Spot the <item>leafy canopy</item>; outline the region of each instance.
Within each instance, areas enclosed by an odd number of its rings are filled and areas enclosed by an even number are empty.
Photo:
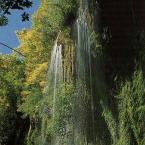
[[[7,15],[11,15],[13,9],[14,10],[19,10],[23,11],[25,8],[29,8],[32,7],[32,3],[33,5],[32,1],[28,0],[0,0],[0,26],[3,26],[7,24],[8,22],[8,20]],[[29,20],[29,14],[25,12],[24,11],[21,15],[22,17],[22,21],[26,21]]]

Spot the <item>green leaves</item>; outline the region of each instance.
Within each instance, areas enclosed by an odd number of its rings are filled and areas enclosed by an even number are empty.
[[[0,26],[4,26],[8,24],[8,20],[5,16],[1,15],[3,16],[0,16]]]
[[[20,94],[22,86],[23,71],[23,67],[24,67],[23,63],[19,62],[14,55],[10,55],[4,56],[5,55],[0,55],[0,96],[0,144],[8,144],[9,140],[15,136],[16,123],[17,117],[17,113],[16,111],[18,103],[20,100],[21,96]],[[14,140],[14,139],[10,141],[13,142]]]
[[[145,98],[144,100],[145,94],[145,82],[143,76],[143,72],[139,70],[135,72],[133,77],[132,80],[133,81],[126,81],[126,83],[122,86],[119,99],[119,113],[120,129],[123,130],[123,127],[125,131],[127,128],[126,128],[128,125],[128,130],[127,133],[132,132],[135,138],[136,142],[140,145],[141,145],[144,139],[143,135],[144,136],[143,132],[145,132],[145,124],[144,119],[145,106],[144,108],[145,102]],[[120,137],[123,136],[123,132],[120,132]],[[120,139],[122,139],[121,137]]]
[[[2,26],[7,25],[8,21],[7,15],[11,15],[12,10],[19,10],[23,11],[25,8],[29,8],[32,7],[32,3],[33,5],[32,1],[28,0],[14,0],[16,1],[12,0],[0,0],[0,26]],[[30,20],[29,19],[29,15],[28,13],[27,15],[25,11],[22,15],[22,21]]]
[[[31,90],[30,91],[30,92],[28,96],[24,99],[22,104],[19,108],[18,111],[23,112],[24,114],[23,116],[24,118],[29,116],[31,118],[35,116],[37,113],[38,115],[39,107],[40,107],[39,104],[40,106],[39,102],[42,97],[42,93],[39,85],[38,84],[33,86],[31,86],[33,87],[29,89],[28,87],[27,89]]]
[[[56,109],[54,121],[54,129],[55,133],[59,136],[64,136],[70,131],[70,132],[73,130],[70,130],[68,131],[66,127],[72,123],[71,121],[72,117],[72,106],[73,108],[72,104],[73,98],[72,98],[74,91],[73,85],[71,84],[62,84],[59,89],[57,96],[56,105],[55,103]]]

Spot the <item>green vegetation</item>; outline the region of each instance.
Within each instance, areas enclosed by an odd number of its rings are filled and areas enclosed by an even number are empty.
[[[127,44],[127,40],[128,35],[123,31],[120,36],[127,36],[119,40],[111,36],[111,31],[109,27],[102,28],[97,25],[96,17],[98,17],[97,12],[102,14],[106,9],[102,12],[96,9],[97,5],[93,0],[88,5],[89,10],[85,9],[78,0],[42,0],[41,5],[33,17],[33,27],[29,30],[24,30],[17,33],[21,43],[18,49],[25,57],[21,59],[14,53],[7,55],[0,55],[0,145],[90,145],[145,145],[145,94],[144,61],[144,35],[131,37],[134,41],[132,45]],[[62,57],[62,63],[63,77],[59,78],[57,71],[53,70],[53,75],[49,74],[50,65],[54,65],[54,68],[61,67],[52,63],[52,50],[55,40],[58,46],[62,46],[62,54],[57,54],[55,58]],[[81,30],[82,34],[87,35],[87,37],[81,36],[81,41],[80,45],[84,47],[80,51],[76,51],[80,36],[76,29],[82,26]],[[126,45],[129,47],[133,47],[131,55],[129,50],[120,50]],[[80,8],[81,12],[79,26],[76,22]],[[128,60],[123,58],[126,54],[133,57]],[[114,45],[117,50],[117,58],[114,54]],[[79,52],[81,57],[76,60],[77,52]],[[114,36],[118,30],[112,32]],[[85,51],[86,45],[90,48]],[[61,48],[56,48],[56,53]],[[89,41],[84,43],[82,40]],[[105,25],[104,21],[101,22]]]
[[[20,104],[21,96],[22,85],[24,80],[24,74],[23,70],[24,66],[24,63],[19,60],[18,61],[14,55],[10,56],[6,56],[0,55],[0,83],[1,81],[0,86],[0,144],[8,144],[14,139],[12,138],[17,138],[16,133],[17,127],[19,127],[18,124],[16,124],[18,121],[19,114],[17,112],[18,105]]]

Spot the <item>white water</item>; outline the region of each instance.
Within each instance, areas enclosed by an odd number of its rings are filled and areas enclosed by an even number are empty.
[[[76,23],[77,29],[77,41],[75,57],[76,82],[76,94],[75,98],[73,94],[72,95],[75,99],[73,103],[74,108],[72,113],[73,115],[73,120],[72,124],[74,125],[72,138],[73,141],[69,140],[69,137],[66,145],[83,145],[88,144],[87,139],[84,137],[88,134],[87,130],[90,126],[91,133],[90,136],[93,136],[93,141],[90,143],[94,142],[95,138],[94,125],[94,103],[92,93],[92,77],[91,56],[91,51],[90,36],[89,25],[87,21],[88,11],[88,4],[87,0],[86,0],[82,8],[83,8],[80,12]],[[53,48],[52,53],[49,70],[49,77],[48,75],[49,80],[48,91],[52,92],[52,98],[53,96],[52,105],[52,124],[54,124],[56,116],[55,116],[57,112],[57,105],[56,105],[58,94],[58,90],[60,86],[63,81],[63,76],[64,78],[67,76],[64,76],[63,71],[62,49],[62,45],[58,45],[57,39]],[[59,137],[53,133],[51,145],[62,145],[59,141]],[[92,123],[88,124],[87,125],[88,122],[84,119],[86,119],[86,115],[88,112],[91,114],[89,119],[87,118]],[[44,139],[43,144],[47,144],[45,142],[45,136]],[[69,125],[68,127],[65,128],[69,128]],[[89,107],[87,106],[90,105]]]
[[[58,88],[63,79],[63,75],[62,60],[62,47],[61,43],[59,46],[57,43],[57,42],[56,40],[53,50],[51,60],[50,66],[49,73],[51,77],[51,85],[53,85],[53,120],[55,117],[55,108],[57,93]]]
[[[76,26],[77,24],[77,39],[76,58],[76,76],[77,82],[81,82],[83,85],[80,87],[84,87],[83,88],[79,88],[78,93],[77,99],[81,105],[83,106],[79,108],[78,106],[78,110],[80,110],[80,108],[82,108],[82,112],[80,112],[79,116],[85,116],[85,112],[84,110],[86,109],[84,105],[80,103],[87,101],[85,100],[89,100],[90,102],[91,114],[92,126],[89,127],[93,129],[92,130],[93,142],[95,142],[95,130],[94,107],[94,103],[92,93],[92,77],[91,58],[91,51],[90,36],[89,25],[87,21],[88,12],[88,4],[87,0],[83,3],[82,7],[84,8],[80,11],[77,21]],[[87,125],[86,123],[85,126],[82,125],[82,130],[80,126],[80,131],[78,132],[88,132],[84,129]],[[85,87],[89,88],[88,93],[89,91],[89,97],[86,93],[85,95]],[[84,90],[82,95],[85,98],[80,98],[81,95],[79,95],[81,89]],[[83,117],[79,119],[77,119],[81,122],[78,124],[82,124],[84,123],[82,119],[83,119]]]
[[[58,91],[59,87],[63,80],[63,74],[62,57],[62,45],[60,44],[58,44],[58,38],[57,38],[54,45],[51,56],[50,66],[48,72],[48,86],[47,91],[48,89],[48,94],[45,96],[48,97],[48,101],[49,99],[52,100],[47,103],[51,106],[44,106],[44,113],[45,112],[46,112],[45,110],[49,110],[50,111],[46,113],[49,114],[50,117],[52,117],[52,126],[53,128],[55,117],[56,111],[56,103],[58,95]],[[48,144],[47,139],[47,126],[51,125],[46,123],[48,119],[44,117],[42,121],[42,143],[43,145],[47,145]],[[53,136],[52,138],[51,145],[56,145],[58,144],[54,143],[56,140],[56,136]],[[49,103],[52,102],[52,104]]]

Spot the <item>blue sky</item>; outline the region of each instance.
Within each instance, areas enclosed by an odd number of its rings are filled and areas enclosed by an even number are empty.
[[[9,16],[8,19],[9,17],[9,22],[7,26],[0,27],[0,42],[4,43],[13,48],[15,48],[19,45],[19,41],[15,33],[16,31],[20,31],[24,28],[30,28],[32,23],[30,22],[32,21],[22,22],[21,19],[21,13],[23,12],[18,11],[14,10],[16,11],[12,11],[12,15]],[[34,1],[33,5],[34,6],[26,11],[27,12],[31,15],[30,16],[36,11],[39,6],[40,3],[39,0],[32,0]],[[11,50],[6,47],[5,47],[1,45],[0,46],[0,53],[6,54],[11,52]]]

